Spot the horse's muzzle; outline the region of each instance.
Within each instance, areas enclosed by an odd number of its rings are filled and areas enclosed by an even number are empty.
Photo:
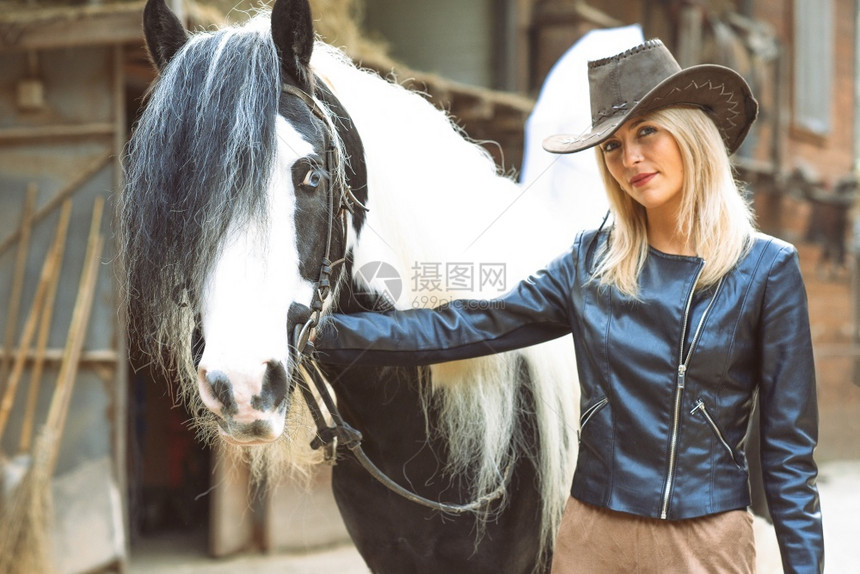
[[[262,364],[259,369],[248,372],[230,372],[215,369],[209,370],[202,366],[198,369],[198,386],[201,399],[206,408],[216,415],[221,432],[237,443],[246,444],[251,443],[270,442],[279,438],[283,432],[286,413],[288,406],[290,386],[286,369],[281,361],[271,360]]]

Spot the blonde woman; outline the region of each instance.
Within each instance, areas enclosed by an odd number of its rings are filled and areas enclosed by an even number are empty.
[[[761,407],[761,455],[767,497],[786,572],[822,572],[823,540],[813,452],[817,441],[816,392],[806,297],[794,247],[754,230],[750,209],[733,180],[729,157],[741,144],[755,118],[758,106],[743,79],[729,68],[705,64],[682,70],[661,41],[653,40],[618,55],[588,64],[593,125],[582,134],[550,136],[543,146],[552,153],[572,153],[596,147],[614,221],[609,229],[580,233],[568,251],[489,306],[460,301],[436,309],[328,316],[314,338],[322,361],[412,365],[442,362],[511,350],[572,333],[581,389],[578,463],[556,543],[553,572],[754,572],[755,555],[745,445],[751,413],[757,399]]]

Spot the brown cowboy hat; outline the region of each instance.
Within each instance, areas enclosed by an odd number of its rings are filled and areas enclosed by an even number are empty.
[[[594,146],[609,138],[628,119],[662,108],[679,105],[691,105],[703,109],[716,124],[730,154],[739,148],[757,115],[758,105],[746,81],[736,72],[724,66],[705,64],[682,69],[669,51],[660,40],[649,40],[643,44],[611,57],[588,63],[588,71],[592,117],[592,127],[581,135],[554,134],[543,141],[543,148],[550,152],[563,154],[577,152]]]

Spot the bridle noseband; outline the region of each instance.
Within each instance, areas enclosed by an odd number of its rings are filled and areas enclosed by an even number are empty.
[[[317,434],[311,443],[313,450],[324,448],[325,460],[335,465],[337,448],[340,443],[351,451],[361,465],[380,483],[397,494],[411,501],[429,508],[453,514],[461,514],[481,510],[504,495],[511,470],[510,464],[500,478],[500,484],[497,489],[467,504],[456,504],[434,501],[423,497],[399,485],[378,468],[367,456],[361,446],[362,434],[344,421],[330,392],[327,382],[314,357],[314,349],[310,336],[313,329],[318,325],[325,302],[332,292],[331,276],[333,267],[345,263],[345,255],[333,262],[330,258],[335,219],[340,219],[344,241],[347,230],[347,213],[354,214],[356,208],[369,211],[354,195],[350,188],[342,178],[331,178],[328,194],[328,218],[326,243],[319,274],[310,305],[311,315],[305,322],[294,326],[292,343],[296,353],[296,367],[301,376],[297,382],[317,428]],[[317,100],[301,89],[284,83],[281,91],[300,98],[313,114],[324,122],[328,129],[325,157],[325,169],[331,173],[338,167],[338,152],[334,142],[336,128]],[[312,388],[314,389],[330,415],[333,425],[329,425]]]

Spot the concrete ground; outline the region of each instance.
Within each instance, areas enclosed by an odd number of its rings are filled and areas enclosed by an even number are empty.
[[[859,574],[860,570],[860,519],[860,461],[829,462],[821,466],[820,486],[825,536],[826,567],[828,572],[851,574]]]
[[[138,556],[133,553],[129,570],[130,574],[234,574],[238,572],[245,574],[365,574],[369,572],[358,553],[352,545],[347,545],[322,549],[300,554],[279,554],[275,555],[255,554],[248,554],[226,559],[215,560],[200,553],[191,553],[173,544],[162,541],[147,546]]]
[[[189,548],[206,546],[198,541],[174,540],[151,541],[134,549],[129,570],[130,574],[232,574],[236,572],[255,574],[327,574],[334,572],[341,574],[367,574],[367,569],[354,547],[347,545],[310,551],[306,553],[269,555],[248,554],[228,559],[214,560],[199,552],[189,552]],[[860,574],[858,543],[860,539],[860,461],[837,461],[822,464],[819,482],[824,520],[827,571],[840,574]],[[775,541],[766,535],[758,542],[761,570],[758,574],[777,574],[781,571]]]
[[[860,538],[860,461],[836,461],[821,464],[819,480],[825,542],[825,560],[826,572],[837,574],[860,574],[860,551],[858,547]],[[757,539],[757,549],[759,556],[759,574],[782,574],[775,537],[771,529],[765,536]]]

